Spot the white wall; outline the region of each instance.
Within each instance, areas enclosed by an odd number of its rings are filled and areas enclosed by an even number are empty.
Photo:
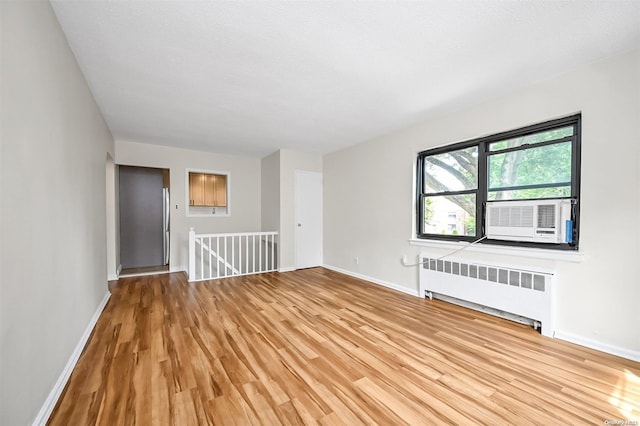
[[[273,231],[279,232],[280,224],[280,150],[274,153],[261,159],[261,230],[266,232]],[[277,249],[277,259],[280,259],[280,250],[281,246],[278,242]]]
[[[280,222],[280,150],[260,160],[261,161],[261,227],[262,231],[279,231]]]
[[[295,268],[295,197],[294,186],[295,170],[301,170],[318,172],[322,172],[322,156],[316,154],[312,154],[289,150],[280,150],[280,244],[280,264],[279,266],[281,270],[290,270]]]
[[[25,425],[34,420],[107,292],[105,194],[105,163],[108,152],[114,153],[113,141],[48,2],[4,2],[0,3],[1,51],[1,98],[0,233],[0,425]]]
[[[118,272],[117,268],[119,264],[119,236],[117,219],[118,217],[115,213],[118,207],[116,187],[116,168],[114,159],[108,154],[106,164],[106,211],[107,215],[106,220],[107,258],[107,275],[109,280],[116,280]]]
[[[216,154],[126,141],[116,141],[116,164],[123,165],[163,168],[170,169],[170,193],[171,205],[170,228],[170,264],[171,270],[188,270],[188,233],[191,226],[198,233],[251,232],[261,230],[261,159]],[[231,212],[231,216],[209,217],[186,217],[186,198],[185,170],[189,168],[229,172],[229,189],[228,200]]]
[[[584,255],[584,261],[579,263],[462,252],[461,256],[489,261],[554,268],[558,275],[557,326],[562,337],[632,357],[640,357],[640,274],[639,221],[640,201],[638,169],[640,150],[640,52],[638,51],[588,66],[471,108],[453,113],[369,142],[325,156],[324,161],[324,258],[326,264],[388,282],[412,291],[417,291],[417,268],[403,268],[398,260],[404,254],[417,255],[422,249],[409,245],[408,239],[412,237],[414,211],[413,174],[416,153],[425,149],[513,129],[582,111],[582,152],[581,231],[580,250]],[[359,266],[354,263],[354,256],[360,257]],[[434,252],[445,255],[444,250]]]
[[[322,172],[322,157],[317,154],[312,154],[289,150],[280,150],[262,159],[262,231],[278,230],[280,243],[278,247],[279,270],[284,271],[295,269],[295,196],[294,179],[296,170]]]

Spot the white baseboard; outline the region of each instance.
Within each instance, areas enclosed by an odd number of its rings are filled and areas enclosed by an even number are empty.
[[[560,331],[556,331],[554,337],[565,341],[606,353],[614,355],[634,361],[640,362],[640,352],[598,341],[580,336],[572,333]]]
[[[107,278],[108,281],[117,281],[118,279],[118,275],[108,275]]]
[[[382,280],[372,277],[357,273],[333,266],[326,264],[322,266],[327,269],[347,275],[389,288],[393,290],[397,291],[414,296],[419,297],[419,291],[416,289],[411,289],[386,281]]]
[[[80,356],[98,320],[110,297],[111,293],[107,291],[104,297],[100,303],[80,339],[52,390],[51,390],[39,412],[32,424],[35,426],[44,426],[52,412],[73,371]]]
[[[117,269],[116,274],[117,275],[119,276],[122,270],[122,266],[123,265],[119,264]]]
[[[282,267],[278,269],[278,272],[282,273],[286,272],[290,272],[296,270],[296,268],[294,267]]]

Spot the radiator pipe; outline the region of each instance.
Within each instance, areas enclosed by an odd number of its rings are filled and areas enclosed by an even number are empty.
[[[462,247],[444,255],[434,260],[440,260],[444,258],[452,255],[466,249],[472,245],[477,243],[487,238],[487,236],[484,236]],[[401,258],[401,264],[405,267],[409,267],[421,265],[428,261],[429,260],[412,264],[406,264],[404,258]]]

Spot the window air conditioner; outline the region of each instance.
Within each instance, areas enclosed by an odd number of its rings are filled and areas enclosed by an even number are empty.
[[[546,243],[571,243],[573,239],[573,222],[571,218],[571,199],[552,199],[550,200],[501,201],[486,202],[485,234],[488,239]]]

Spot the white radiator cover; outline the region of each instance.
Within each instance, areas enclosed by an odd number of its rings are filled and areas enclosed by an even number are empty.
[[[440,294],[539,321],[542,325],[541,332],[544,336],[553,337],[555,330],[554,318],[555,298],[555,286],[553,273],[548,272],[527,270],[506,265],[493,265],[471,261],[467,259],[447,258],[439,260],[427,254],[421,254],[419,274],[420,295],[423,297],[429,292]]]

